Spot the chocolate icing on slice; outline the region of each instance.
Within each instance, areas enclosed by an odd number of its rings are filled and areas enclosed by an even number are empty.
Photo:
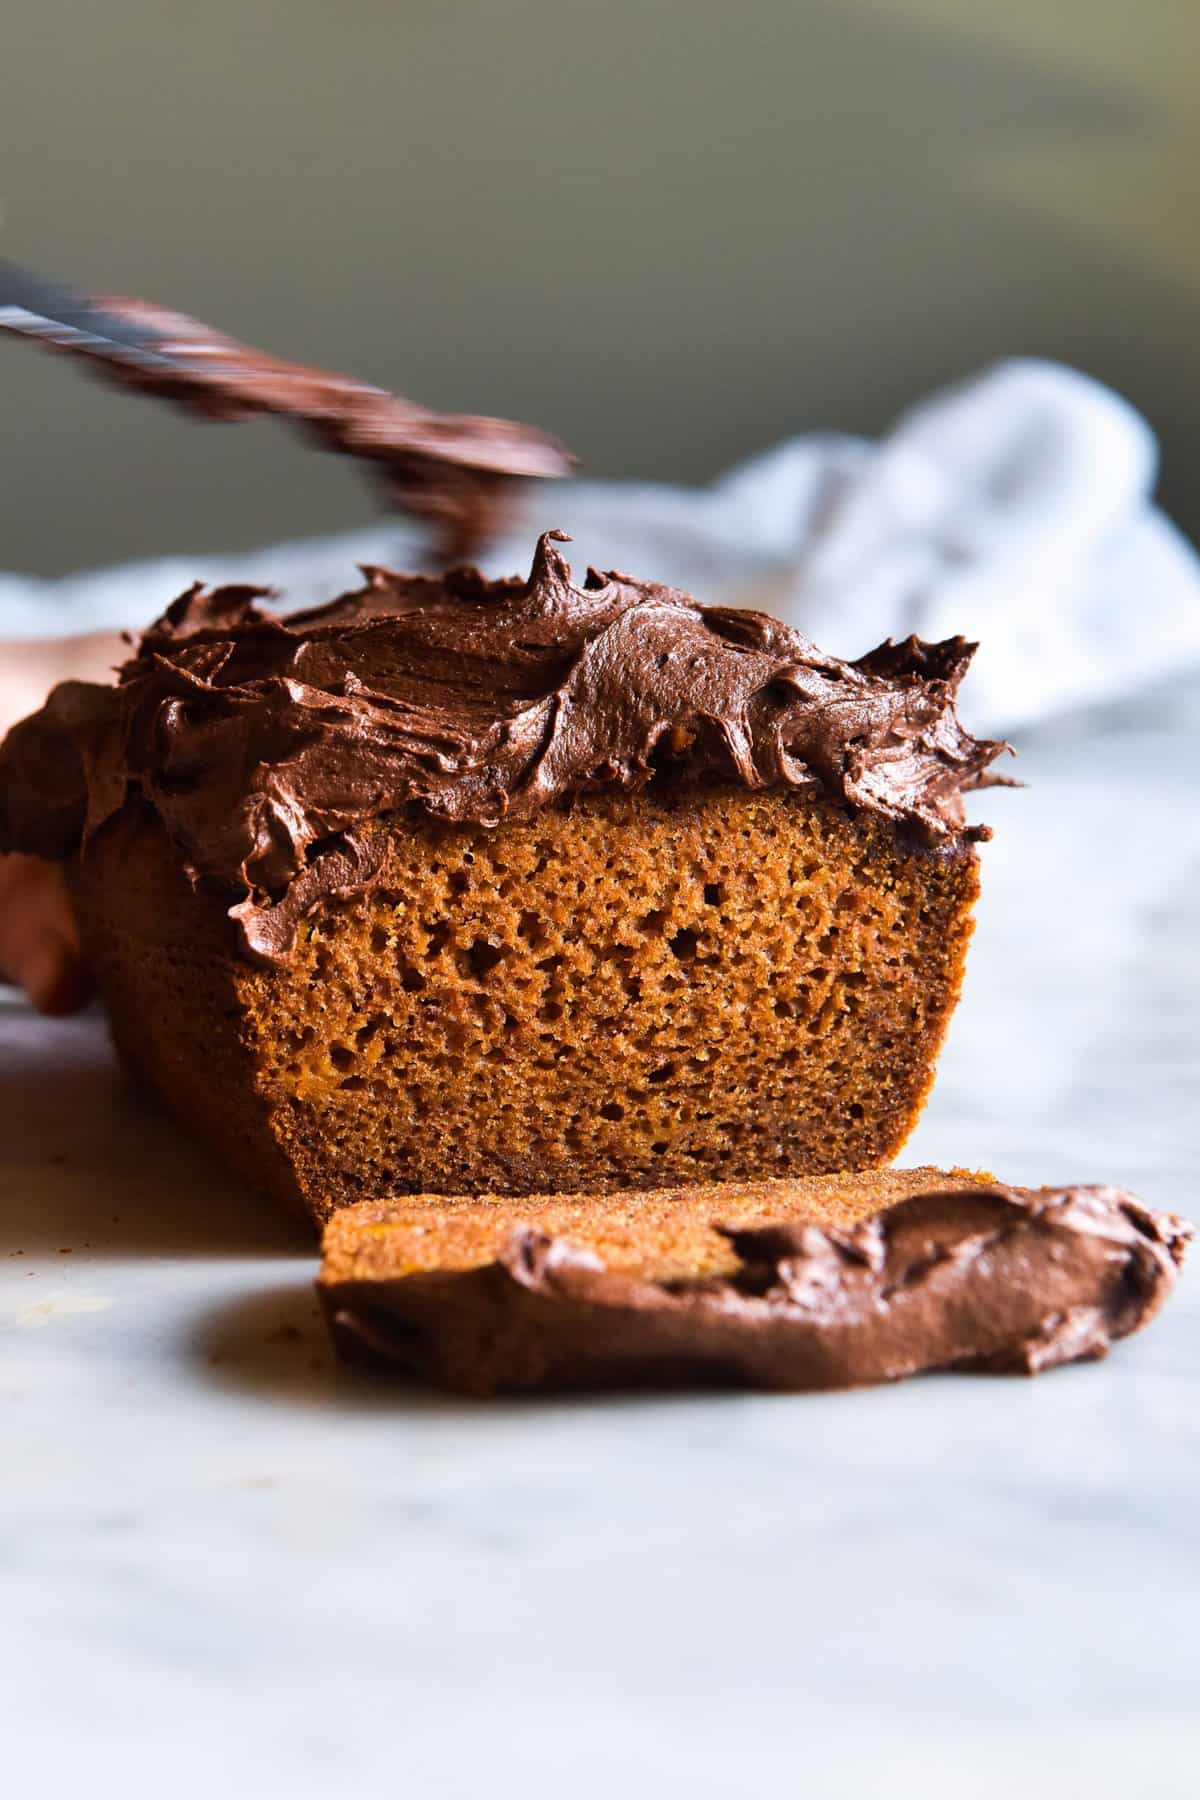
[[[592,1250],[525,1226],[514,1227],[492,1263],[474,1269],[318,1284],[337,1344],[348,1354],[414,1370],[453,1388],[475,1392],[619,1385],[731,1382],[759,1388],[807,1391],[857,1387],[936,1370],[1033,1374],[1070,1362],[1103,1357],[1111,1343],[1148,1323],[1173,1289],[1192,1227],[1173,1215],[1152,1212],[1123,1190],[1101,1186],[1034,1190],[979,1185],[917,1195],[853,1226],[780,1225],[728,1231],[740,1264],[730,1276],[663,1282],[609,1269]]]

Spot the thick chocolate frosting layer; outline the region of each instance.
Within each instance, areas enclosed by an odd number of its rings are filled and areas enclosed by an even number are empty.
[[[973,1186],[919,1195],[859,1224],[838,1229],[793,1224],[728,1232],[741,1266],[728,1278],[662,1283],[608,1270],[595,1253],[525,1227],[514,1228],[497,1261],[483,1268],[370,1281],[335,1282],[318,1288],[337,1341],[346,1353],[415,1370],[453,1388],[476,1393],[592,1386],[733,1382],[764,1389],[821,1390],[857,1387],[936,1370],[1033,1374],[1073,1361],[1103,1357],[1111,1343],[1147,1323],[1173,1289],[1192,1227],[1112,1187],[1031,1190]]]
[[[493,825],[591,790],[636,789],[655,778],[730,780],[751,789],[807,786],[889,821],[922,846],[949,847],[987,834],[965,824],[963,793],[997,779],[985,772],[1005,745],[970,737],[957,718],[954,695],[975,647],[963,641],[887,643],[856,663],[823,655],[799,633],[762,614],[704,605],[671,588],[592,570],[577,588],[550,532],[540,540],[528,580],[486,581],[472,569],[433,579],[368,568],[365,587],[317,610],[280,619],[260,606],[264,589],[191,589],[150,629],[114,688],[68,682],[55,690],[42,711],[15,727],[0,752],[0,848],[68,858],[117,810],[134,798],[154,808],[194,874],[222,884],[248,955],[268,962],[288,955],[298,919],[325,895],[363,890],[377,870],[383,841],[375,822],[412,805],[445,820]]]
[[[137,325],[162,359],[161,367],[136,366],[100,339],[33,340],[77,358],[116,383],[179,404],[198,416],[230,422],[269,414],[292,419],[326,448],[370,462],[381,477],[389,503],[426,518],[435,528],[443,553],[451,560],[474,551],[501,527],[516,479],[565,477],[574,468],[573,458],[554,438],[532,427],[498,418],[440,414],[358,380],[289,362],[249,347],[182,314],[137,300],[103,296],[97,303],[108,314]]]

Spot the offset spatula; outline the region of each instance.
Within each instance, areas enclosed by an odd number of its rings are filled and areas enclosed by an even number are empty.
[[[440,414],[370,384],[273,357],[175,312],[139,300],[91,297],[0,259],[0,329],[74,356],[122,386],[170,400],[205,418],[239,420],[266,413],[291,419],[329,449],[369,461],[380,473],[388,500],[431,521],[447,557],[470,552],[503,524],[516,478],[559,478],[573,472],[574,460],[558,441],[532,426],[484,416]]]

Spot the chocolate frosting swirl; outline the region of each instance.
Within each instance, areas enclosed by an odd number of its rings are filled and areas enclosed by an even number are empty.
[[[763,614],[704,605],[669,587],[593,570],[577,588],[550,532],[539,541],[529,578],[489,582],[469,568],[433,580],[368,567],[364,587],[316,610],[280,618],[260,606],[264,589],[193,587],[149,630],[114,688],[67,682],[54,691],[42,711],[15,727],[0,752],[0,847],[66,858],[133,797],[155,809],[191,871],[229,891],[244,951],[268,963],[288,955],[298,919],[324,896],[367,887],[383,855],[379,819],[411,806],[442,819],[491,826],[605,787],[633,791],[655,778],[732,780],[750,789],[809,786],[892,823],[922,846],[953,846],[988,834],[965,824],[963,792],[998,779],[985,771],[1005,745],[973,738],[958,721],[954,695],[975,648],[964,641],[887,643],[855,663],[822,654],[804,636]]]
[[[203,418],[234,422],[261,415],[288,417],[329,450],[366,460],[378,472],[389,502],[431,522],[449,561],[474,551],[503,525],[516,483],[523,478],[555,478],[570,475],[575,461],[557,440],[531,426],[486,416],[440,414],[364,382],[287,361],[250,347],[183,314],[139,300],[103,296],[95,303],[107,313],[136,325],[162,360],[161,367],[135,366],[100,339],[39,337],[31,341],[80,359],[91,369],[121,386],[170,401]]]
[[[523,1226],[514,1229],[495,1262],[473,1270],[318,1285],[337,1343],[350,1354],[415,1369],[453,1388],[479,1393],[540,1388],[730,1381],[758,1388],[808,1391],[857,1387],[936,1370],[1036,1374],[1068,1362],[1101,1358],[1112,1342],[1147,1324],[1173,1289],[1192,1229],[1183,1219],[1149,1210],[1131,1195],[1111,1186],[1032,1190],[973,1186],[915,1196],[855,1225],[836,1229],[794,1224],[727,1232],[741,1264],[729,1277],[665,1283],[609,1270],[594,1252]]]

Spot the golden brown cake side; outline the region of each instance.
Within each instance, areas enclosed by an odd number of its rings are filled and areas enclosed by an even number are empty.
[[[126,812],[96,836],[84,857],[78,885],[82,922],[119,1045],[185,1123],[204,1134],[250,1180],[319,1217],[368,1193],[581,1190],[862,1169],[890,1161],[916,1120],[960,983],[978,877],[973,848],[912,849],[894,827],[805,790],[756,792],[713,784],[701,789],[652,786],[638,796],[598,795],[491,829],[413,818],[392,824],[384,869],[367,895],[323,903],[303,922],[295,955],[282,966],[257,970],[236,954],[219,902],[184,879],[169,841],[149,812]]]
[[[338,1349],[346,1358],[422,1374],[450,1388],[477,1394],[617,1385],[738,1384],[775,1389],[812,1390],[852,1387],[938,1369],[1027,1374],[1104,1355],[1111,1343],[1148,1323],[1173,1289],[1192,1227],[1112,1187],[1009,1189],[981,1175],[922,1169],[803,1180],[705,1185],[675,1191],[513,1198],[428,1195],[349,1207],[327,1226],[317,1292]]]

